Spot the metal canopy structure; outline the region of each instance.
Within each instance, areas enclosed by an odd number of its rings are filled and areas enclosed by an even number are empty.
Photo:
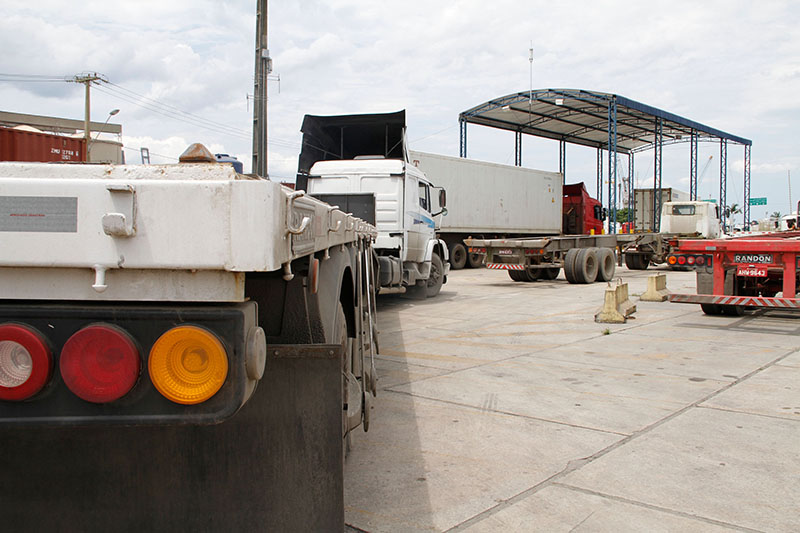
[[[628,154],[628,205],[633,207],[633,154],[650,149],[654,151],[654,182],[653,227],[656,231],[660,226],[660,216],[662,151],[664,144],[690,142],[690,199],[697,200],[697,148],[699,142],[715,142],[720,144],[720,214],[725,224],[727,200],[727,145],[731,143],[744,146],[744,201],[743,206],[745,223],[749,223],[750,177],[750,160],[751,140],[736,136],[677,115],[615,94],[575,89],[536,89],[512,94],[491,100],[461,113],[459,117],[460,127],[460,155],[467,158],[467,124],[471,123],[515,132],[515,165],[522,166],[522,135],[531,135],[559,141],[559,171],[566,176],[566,144],[570,143],[597,148],[597,199],[611,210],[610,232],[616,229],[617,154]],[[603,150],[608,151],[607,166],[609,180],[607,203],[603,201]],[[633,209],[629,209],[628,221],[633,221]]]

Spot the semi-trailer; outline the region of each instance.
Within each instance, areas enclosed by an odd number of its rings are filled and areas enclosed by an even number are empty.
[[[433,182],[447,190],[448,199],[447,214],[439,220],[438,236],[447,243],[452,269],[481,266],[482,258],[479,254],[469,254],[465,240],[469,238],[488,239],[536,237],[561,233],[572,234],[601,233],[604,219],[600,203],[589,196],[582,183],[562,185],[563,178],[560,173],[416,151],[409,151],[410,160]]]
[[[375,226],[271,180],[238,174],[230,164],[217,163],[208,151],[197,145],[183,155],[181,164],[136,166],[0,163],[0,294],[0,466],[4,481],[0,490],[0,520],[8,531],[258,531],[343,531],[343,458],[351,430],[369,423],[369,398],[375,391],[375,320],[373,243],[378,235]]]
[[[517,239],[467,239],[471,252],[483,256],[487,268],[506,270],[513,281],[534,281],[540,278],[555,279],[563,267],[566,279],[571,283],[591,283],[597,280],[609,281],[615,273],[618,254],[623,255],[627,268],[637,270],[645,270],[652,263],[663,263],[676,246],[679,238],[692,236],[714,238],[719,236],[719,224],[713,204],[705,202],[669,202],[662,207],[662,225],[673,229],[671,233],[636,233],[593,235],[555,235],[539,238]]]

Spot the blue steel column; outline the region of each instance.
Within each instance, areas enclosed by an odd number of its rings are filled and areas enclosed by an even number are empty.
[[[608,114],[608,143],[609,159],[608,163],[609,169],[608,176],[609,176],[608,199],[609,210],[608,233],[616,233],[616,215],[617,193],[617,124],[616,101],[614,97],[609,101]]]
[[[751,145],[746,144],[744,148],[744,204],[743,208],[744,212],[744,218],[745,230],[750,230],[750,200],[751,196],[750,183],[750,177]]]
[[[635,208],[634,201],[634,153],[630,151],[629,156],[628,183],[628,218],[627,222],[634,222],[634,212]]]
[[[515,131],[515,166],[522,166],[522,131]]]
[[[663,139],[662,135],[663,129],[662,119],[658,117],[655,123],[654,163],[654,177],[653,200],[652,228],[651,231],[656,232],[660,231],[660,215],[662,195],[661,193],[662,173],[662,163]]]
[[[723,231],[725,231],[727,223],[726,209],[727,205],[726,193],[727,193],[727,139],[720,139],[720,180],[719,203],[720,214]]]
[[[467,123],[465,119],[461,118],[459,119],[460,131],[460,157],[465,158],[467,157]]]
[[[597,173],[596,171],[597,181],[596,191],[597,199],[602,208],[603,202],[602,186],[603,178],[603,159],[602,148],[598,147],[597,150]]]
[[[563,140],[559,140],[559,171],[562,175],[562,184],[566,184],[566,142]]]
[[[690,150],[690,201],[697,201],[698,186],[697,165],[698,139],[697,134],[695,130],[692,130],[690,142],[691,147]]]

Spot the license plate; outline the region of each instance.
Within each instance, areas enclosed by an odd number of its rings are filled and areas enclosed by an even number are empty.
[[[737,276],[758,277],[767,277],[767,268],[762,266],[757,266],[739,265],[737,268]]]
[[[513,255],[513,250],[511,249],[499,249],[497,253],[499,255]]]

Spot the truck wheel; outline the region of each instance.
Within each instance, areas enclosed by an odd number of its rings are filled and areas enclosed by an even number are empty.
[[[461,243],[454,243],[449,245],[450,263],[452,270],[458,270],[464,268],[467,263],[467,256],[468,256],[466,247]]]
[[[716,316],[722,314],[722,310],[720,305],[716,304],[707,304],[703,303],[705,304],[700,304],[702,311],[707,315]]]
[[[513,281],[518,282],[526,281],[527,278],[522,276],[525,273],[522,271],[510,270],[506,270],[509,276]]]
[[[744,316],[744,306],[736,305],[721,305],[722,314],[729,316]]]
[[[541,269],[527,269],[521,273],[525,274],[524,281],[531,282],[535,282],[540,278],[541,274]]]
[[[357,380],[354,380],[353,371],[354,345],[353,340],[348,335],[345,315],[341,302],[338,303],[333,331],[334,333],[333,342],[343,346],[342,370],[342,399],[343,405],[342,418],[343,460],[348,456],[352,442],[351,429],[352,424],[351,419],[355,419],[354,407],[351,403],[351,396],[355,397],[355,393],[352,389]]]
[[[649,254],[635,253],[629,253],[625,255],[625,262],[627,267],[631,270],[646,270],[649,265],[651,257]]]
[[[564,259],[564,270],[565,276],[568,282],[572,284],[578,283],[575,272],[575,264],[577,256],[581,249],[574,248],[569,250],[568,250]]]
[[[598,255],[598,263],[599,267],[598,276],[598,280],[606,282],[610,281],[613,279],[615,272],[616,264],[614,252],[609,248],[599,248]]]
[[[543,278],[549,280],[555,280],[558,276],[560,272],[561,269],[557,267],[553,268],[549,268],[545,269],[542,275]]]
[[[578,283],[586,284],[593,283],[597,278],[599,268],[597,248],[587,248],[579,251],[575,261],[575,276]]]
[[[483,265],[483,258],[485,257],[479,254],[475,254],[467,253],[467,266],[471,268],[481,268]]]
[[[427,297],[435,297],[440,291],[444,281],[444,271],[442,262],[438,254],[434,252],[432,255],[430,275],[426,283],[426,289],[425,293]]]

